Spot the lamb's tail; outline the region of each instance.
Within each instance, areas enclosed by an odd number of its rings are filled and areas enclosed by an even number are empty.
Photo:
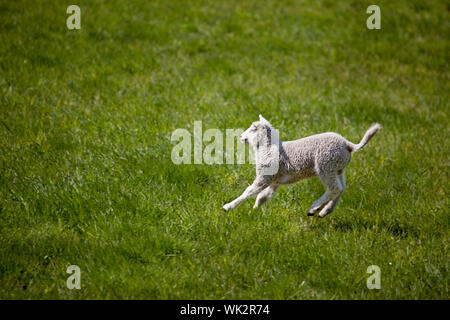
[[[359,144],[354,144],[350,142],[349,143],[350,150],[351,152],[355,152],[361,150],[369,141],[381,128],[380,124],[376,123],[375,123],[368,129]]]

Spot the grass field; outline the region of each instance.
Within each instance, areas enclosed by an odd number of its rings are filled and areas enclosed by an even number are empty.
[[[450,3],[446,1],[376,1],[381,9],[381,30],[366,29],[366,8],[374,1],[78,1],[81,11],[81,30],[67,30],[66,1],[0,1],[0,299],[440,299],[449,299],[449,67]],[[262,114],[280,131],[281,140],[291,140],[320,132],[335,131],[356,144],[373,121],[384,126],[364,150],[355,154],[346,172],[348,187],[334,213],[324,219],[308,219],[307,208],[325,191],[317,177],[281,189],[268,206],[252,211],[253,201],[248,201],[232,212],[223,212],[222,205],[239,195],[254,178],[254,165],[174,165],[171,160],[171,133],[179,127],[193,132],[194,121],[203,121],[203,129],[246,128]],[[381,270],[381,290],[368,290],[366,267],[377,264]],[[66,268],[73,264],[81,268],[81,290],[68,290]]]

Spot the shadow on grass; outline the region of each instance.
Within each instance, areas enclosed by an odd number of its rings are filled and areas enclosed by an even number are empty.
[[[386,233],[390,234],[396,238],[405,239],[409,237],[415,238],[419,238],[419,230],[413,226],[403,224],[397,221],[385,221],[381,222],[377,225],[374,220],[360,220],[350,221],[334,221],[327,226],[329,228],[335,231],[345,233],[359,232]],[[311,230],[320,230],[324,228],[324,225],[321,223],[318,224],[316,223],[311,225]]]

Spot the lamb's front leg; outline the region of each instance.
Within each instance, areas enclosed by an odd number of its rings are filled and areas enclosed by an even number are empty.
[[[239,205],[240,203],[249,198],[255,196],[259,193],[264,189],[269,186],[270,182],[267,178],[265,178],[262,176],[258,176],[254,181],[242,194],[242,195],[237,198],[231,202],[224,205],[223,208],[227,211],[233,209]]]

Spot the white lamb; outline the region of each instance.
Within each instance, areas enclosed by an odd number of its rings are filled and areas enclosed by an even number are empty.
[[[278,138],[277,132],[268,121],[259,115],[260,120],[252,124],[240,137],[241,142],[250,144],[254,149],[256,164],[256,177],[253,183],[237,198],[231,202],[224,205],[223,209],[228,210],[233,209],[246,199],[257,195],[254,208],[259,207],[273,197],[277,189],[281,185],[288,184],[317,175],[327,189],[321,197],[313,203],[308,212],[308,216],[312,216],[320,209],[319,217],[324,217],[334,210],[346,186],[344,174],[344,170],[350,161],[352,153],[363,148],[374,135],[378,132],[381,127],[378,123],[372,125],[367,131],[359,144],[353,144],[338,134],[330,132],[315,135],[293,141],[282,142]]]

